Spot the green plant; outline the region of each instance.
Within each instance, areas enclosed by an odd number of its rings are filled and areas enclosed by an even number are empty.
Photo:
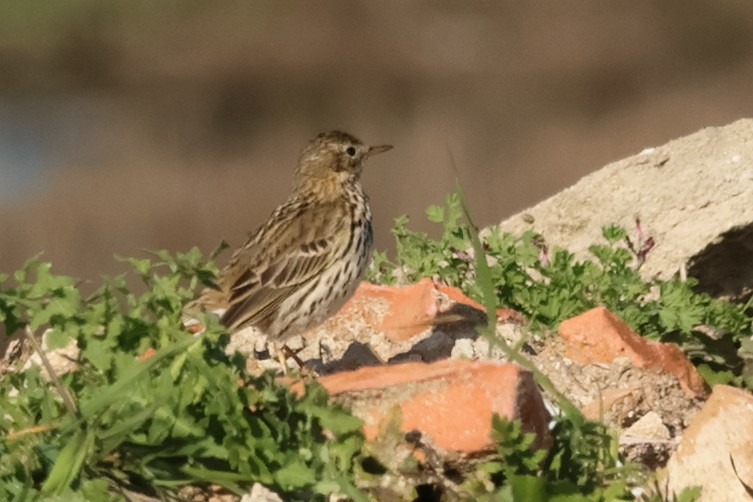
[[[217,269],[195,249],[175,256],[160,251],[151,259],[126,259],[146,288],[139,295],[126,288],[126,275],[107,279],[94,294],[83,298],[73,278],[52,274],[51,265],[34,258],[11,277],[0,275],[0,320],[9,334],[22,332],[39,353],[74,341],[79,350],[74,370],[61,375],[34,365],[7,370],[0,384],[0,498],[10,500],[53,498],[72,500],[122,500],[129,491],[170,498],[184,485],[219,484],[240,495],[254,482],[262,482],[289,500],[322,500],[335,492],[356,500],[368,500],[364,492],[379,485],[378,476],[393,475],[364,444],[360,420],[328,400],[323,388],[311,383],[299,397],[268,374],[253,378],[244,371],[244,357],[224,354],[228,336],[213,316],[200,319],[207,328],[200,336],[190,336],[182,326],[183,307],[201,285],[211,285]],[[676,341],[698,362],[707,379],[751,385],[752,347],[744,342],[752,327],[746,306],[734,305],[693,291],[694,281],[643,279],[637,270],[651,247],[641,234],[634,245],[623,228],[607,227],[603,233],[604,241],[589,248],[594,259],[578,260],[566,249],[549,249],[542,237],[530,232],[516,237],[493,228],[478,236],[459,191],[448,198],[446,207],[433,206],[426,211],[430,220],[443,225],[439,240],[408,229],[407,217],[396,219],[397,258],[393,264],[384,253],[377,253],[370,277],[389,284],[430,276],[458,286],[485,305],[490,323],[479,330],[491,334],[498,304],[508,305],[526,314],[535,328],[552,329],[562,320],[597,305],[606,305],[645,336]],[[533,437],[521,430],[520,423],[493,418],[496,454],[467,475],[460,489],[474,499],[580,501],[630,500],[632,488],[646,480],[646,472],[619,459],[614,436],[601,423],[587,420],[516,348],[498,342],[509,358],[529,369],[562,410],[553,423],[553,444],[546,452],[533,449]],[[698,491],[687,490],[677,500],[694,500]],[[659,494],[644,500],[662,500]]]
[[[530,231],[518,237],[503,233],[493,227],[479,236],[466,207],[460,188],[448,198],[446,208],[434,206],[427,210],[428,220],[444,225],[441,237],[435,240],[422,233],[409,230],[407,217],[397,218],[393,231],[396,241],[397,262],[392,262],[383,254],[377,255],[372,272],[372,279],[390,283],[412,281],[427,275],[454,285],[485,305],[489,323],[478,330],[503,349],[509,359],[532,371],[537,382],[553,396],[562,411],[556,416],[553,431],[554,443],[547,452],[533,450],[533,435],[521,432],[520,424],[495,417],[492,428],[498,451],[495,457],[481,466],[464,484],[473,497],[494,500],[518,500],[598,501],[635,499],[631,489],[645,483],[651,477],[640,466],[624,462],[618,454],[616,437],[602,423],[588,420],[518,351],[492,336],[496,307],[501,304],[512,307],[526,314],[534,328],[555,329],[559,322],[595,306],[603,305],[618,314],[640,333],[655,338],[678,341],[692,356],[693,344],[698,345],[698,329],[730,332],[734,341],[740,341],[751,330],[751,319],[746,314],[746,307],[727,303],[693,291],[694,281],[647,279],[641,277],[639,269],[654,244],[653,239],[644,237],[638,221],[636,243],[630,240],[625,229],[613,226],[602,229],[606,243],[592,245],[589,249],[594,259],[577,261],[573,254],[561,248],[549,249],[542,237]],[[739,354],[699,350],[696,355],[725,368],[739,367]],[[694,500],[700,491],[692,489],[679,494],[679,500]],[[644,500],[662,500],[660,493]],[[723,373],[715,369],[709,373],[717,377]]]
[[[629,486],[641,483],[642,470],[633,464],[622,464],[617,452],[617,441],[604,424],[586,419],[573,403],[554,386],[550,379],[515,348],[495,336],[497,299],[492,266],[487,256],[487,248],[478,236],[479,232],[472,220],[461,189],[458,185],[457,194],[467,226],[467,234],[473,250],[476,280],[487,315],[487,326],[479,326],[479,332],[491,343],[502,349],[510,361],[514,361],[530,371],[536,381],[556,402],[561,412],[555,417],[552,435],[555,441],[546,454],[533,448],[534,437],[530,434],[523,434],[520,425],[494,416],[492,424],[492,437],[497,442],[498,460],[487,465],[499,467],[491,471],[503,476],[494,483],[499,487],[494,498],[512,500],[630,500]]]
[[[600,305],[607,307],[643,336],[678,343],[700,368],[707,381],[729,383],[753,387],[753,351],[743,345],[753,330],[752,318],[747,314],[748,306],[731,303],[693,290],[697,283],[694,278],[644,279],[639,270],[654,241],[645,237],[637,223],[638,238],[633,243],[625,229],[615,226],[604,227],[602,234],[605,241],[588,247],[593,259],[578,260],[573,253],[558,247],[549,248],[543,237],[530,231],[516,237],[493,226],[481,233],[480,244],[484,254],[497,303],[523,312],[535,329],[555,329],[561,321]],[[436,240],[423,233],[409,230],[407,217],[396,218],[392,232],[396,239],[396,260],[392,261],[383,253],[377,253],[370,275],[371,280],[384,283],[410,282],[428,276],[459,287],[472,298],[483,302],[483,295],[478,282],[475,252],[467,228],[460,193],[448,195],[445,207],[433,206],[427,210],[427,219],[442,225],[442,235]]]
[[[641,483],[646,478],[636,466],[621,464],[617,451],[617,440],[601,423],[583,421],[576,417],[565,415],[556,418],[553,432],[554,444],[547,450],[533,450],[534,434],[521,432],[520,421],[511,421],[495,416],[492,423],[493,431],[492,436],[496,443],[497,453],[494,458],[479,465],[476,473],[466,483],[466,487],[478,500],[541,501],[556,500],[561,502],[634,500],[630,487]],[[484,479],[495,487],[491,493],[481,495]]]
[[[182,307],[200,284],[210,282],[215,270],[196,249],[173,257],[165,252],[156,253],[156,260],[127,259],[147,288],[140,296],[126,289],[124,275],[109,280],[89,298],[82,298],[72,278],[53,274],[49,264],[33,259],[11,279],[3,276],[0,294],[0,316],[9,334],[23,329],[33,339],[43,338],[49,348],[62,347],[74,339],[80,350],[74,371],[47,379],[37,366],[5,373],[0,386],[0,494],[2,500],[23,500],[54,496],[80,500],[119,500],[127,490],[165,496],[187,484],[217,483],[239,494],[257,480],[285,496],[286,500],[321,500],[334,491],[360,501],[364,497],[353,483],[351,474],[363,441],[360,421],[338,406],[329,404],[324,389],[312,383],[300,398],[269,375],[253,378],[244,373],[245,359],[224,354],[227,335],[214,317],[203,319],[207,329],[199,336],[190,336],[182,326]]]

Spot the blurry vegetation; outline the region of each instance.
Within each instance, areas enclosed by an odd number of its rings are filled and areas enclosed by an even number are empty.
[[[482,224],[487,225],[562,188],[602,163],[702,127],[724,123],[753,112],[753,95],[749,91],[753,37],[753,4],[740,0],[613,4],[590,0],[575,11],[556,1],[536,6],[517,2],[446,2],[382,4],[362,1],[272,2],[83,0],[0,2],[0,119],[7,129],[0,127],[0,230],[15,237],[0,242],[0,269],[14,269],[41,250],[62,272],[91,279],[121,270],[110,258],[114,252],[136,253],[138,249],[208,249],[221,238],[236,241],[281,200],[302,142],[326,128],[346,128],[364,140],[394,143],[396,152],[364,177],[375,207],[377,244],[391,246],[386,222],[399,213],[417,214],[453,186],[446,149],[462,160],[464,178]]]
[[[270,374],[255,379],[244,373],[245,359],[240,356],[228,357],[222,352],[228,338],[215,318],[206,319],[207,331],[194,338],[182,328],[182,307],[202,281],[213,276],[215,269],[195,250],[175,257],[159,252],[157,260],[135,259],[128,260],[149,289],[139,296],[127,291],[123,277],[111,278],[89,298],[82,298],[72,278],[53,274],[48,263],[32,260],[12,278],[1,276],[0,316],[9,334],[22,329],[31,340],[44,338],[49,348],[63,347],[73,339],[81,349],[75,370],[45,379],[39,367],[17,368],[4,374],[0,386],[0,437],[0,497],[4,500],[123,500],[136,491],[161,498],[188,484],[216,483],[240,495],[257,481],[285,494],[287,500],[323,500],[325,494],[336,492],[358,496],[352,477],[353,465],[362,446],[361,421],[329,402],[323,389],[312,383],[303,397],[297,397]]]

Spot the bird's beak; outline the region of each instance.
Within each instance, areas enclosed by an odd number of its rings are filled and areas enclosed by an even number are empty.
[[[378,146],[370,146],[368,150],[367,155],[369,157],[385,152],[392,149],[394,147],[391,145],[380,145]]]

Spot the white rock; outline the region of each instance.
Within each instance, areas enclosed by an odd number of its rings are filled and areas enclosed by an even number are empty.
[[[259,483],[255,483],[249,493],[243,495],[240,502],[283,502],[282,498],[276,493]]]
[[[649,442],[653,440],[670,440],[670,432],[663,422],[659,414],[653,411],[649,411],[622,433],[621,442],[623,442],[623,438],[628,442],[632,442],[633,439]]]

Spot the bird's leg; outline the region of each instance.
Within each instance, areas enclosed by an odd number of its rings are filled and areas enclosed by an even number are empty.
[[[280,363],[284,377],[288,375],[288,371],[287,360],[288,356],[283,348],[288,348],[284,345],[281,347],[276,347],[276,355],[279,363]]]
[[[272,343],[269,344],[274,348],[276,357],[282,368],[283,374],[287,376],[288,374],[288,369],[287,360],[291,357],[301,370],[305,368],[305,363],[297,356],[297,352],[293,350],[285,344],[279,345]]]
[[[297,356],[297,352],[292,350],[285,344],[283,344],[279,351],[284,355],[287,361],[287,358],[292,358],[298,365],[300,369],[304,369],[305,363]]]
[[[299,368],[301,377],[305,380],[318,377],[319,375],[315,370],[310,367],[305,365],[304,361],[298,357],[297,352],[289,347],[284,343],[277,352],[278,359],[282,365],[284,375],[288,376],[287,359],[291,358],[295,361]]]

